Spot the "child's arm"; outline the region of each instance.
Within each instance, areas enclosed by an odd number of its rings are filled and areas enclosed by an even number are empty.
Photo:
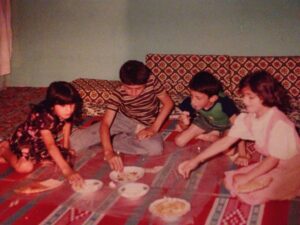
[[[67,124],[66,122],[63,128],[63,147],[67,149],[71,148],[70,147],[70,141],[71,127],[71,123],[67,122]]]
[[[268,157],[261,161],[258,166],[257,166],[245,174],[236,174],[233,178],[233,184],[235,185],[239,185],[244,184],[252,180],[253,179],[258,177],[268,172],[277,166],[279,159],[275,158],[271,156],[268,156]]]
[[[66,122],[63,128],[63,147],[68,150],[71,157],[68,162],[69,164],[71,164],[69,163],[74,164],[74,161],[76,156],[76,152],[75,150],[70,148],[70,138],[72,126],[72,124],[68,122]]]
[[[237,157],[234,161],[235,164],[241,166],[247,166],[249,162],[250,157],[251,156],[247,154],[245,141],[241,140],[237,145],[238,156]],[[230,119],[231,124],[233,124],[237,116],[236,114],[235,114],[231,116]]]
[[[100,140],[101,140],[104,153],[105,160],[108,162],[112,170],[122,171],[123,169],[123,164],[122,160],[119,156],[114,153],[110,135],[110,128],[114,119],[116,115],[116,112],[112,110],[108,109],[107,109],[105,113],[102,121],[100,127]]]
[[[177,130],[180,131],[186,130],[189,126],[191,121],[190,114],[188,111],[182,111],[180,115],[179,116],[177,126],[178,127]]]
[[[162,125],[165,120],[170,113],[174,105],[173,101],[172,100],[169,96],[166,91],[163,91],[163,93],[157,96],[162,104],[162,107],[159,113],[151,127],[145,129],[140,131],[137,135],[138,139],[142,139],[147,138],[152,136],[156,133],[158,132]]]
[[[237,165],[242,166],[247,166],[249,163],[251,156],[248,152],[247,154],[246,145],[245,141],[241,140],[237,145],[237,149],[238,153],[237,157],[234,159],[234,163]]]
[[[188,178],[191,171],[195,169],[199,164],[212,157],[222,152],[227,150],[231,145],[238,141],[238,138],[227,136],[225,136],[215,142],[202,152],[195,157],[195,158],[182,162],[178,167],[178,171],[184,178]]]
[[[81,176],[71,168],[64,158],[62,156],[56,144],[52,134],[49,130],[41,130],[41,135],[49,154],[61,170],[63,174],[69,181],[72,185],[78,186],[82,186],[83,182],[83,180]]]
[[[72,126],[72,124],[68,122],[64,125],[63,130],[63,146],[64,148],[69,150],[69,153],[73,156],[71,157],[75,157],[76,155],[76,151],[74,149],[70,149],[70,138]]]

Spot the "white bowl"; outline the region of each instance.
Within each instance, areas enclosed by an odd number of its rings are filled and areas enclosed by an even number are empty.
[[[132,182],[134,183],[128,183],[124,184],[120,187],[118,189],[118,193],[123,197],[130,199],[136,199],[141,197],[148,193],[149,189],[150,189],[148,185],[147,184]]]
[[[114,181],[119,183],[134,182],[138,180],[143,177],[145,172],[143,168],[134,166],[125,166],[122,172],[112,171],[109,175],[110,179]]]
[[[102,188],[103,184],[103,182],[99,180],[95,179],[86,179],[84,182],[84,183],[83,187],[80,188],[73,186],[72,187],[75,192],[81,193],[83,194],[96,192],[98,190]]]

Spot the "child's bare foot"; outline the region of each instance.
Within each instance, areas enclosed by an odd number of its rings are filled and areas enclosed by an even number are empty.
[[[235,164],[239,166],[247,166],[249,163],[251,156],[248,154],[244,156],[239,155],[234,161]]]

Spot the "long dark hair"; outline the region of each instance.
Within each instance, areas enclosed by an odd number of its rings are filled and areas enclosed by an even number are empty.
[[[54,105],[58,105],[75,104],[74,114],[66,121],[72,122],[71,121],[77,124],[81,121],[82,111],[82,105],[83,103],[81,98],[78,92],[70,83],[63,81],[55,81],[50,84],[47,90],[46,97],[43,101],[33,107],[34,110],[39,111],[45,111],[45,110],[50,113],[52,112]]]
[[[242,79],[239,84],[239,88],[240,90],[246,87],[250,88],[252,92],[256,93],[262,100],[263,101],[263,105],[271,107],[274,106],[278,107],[281,110],[286,112],[286,111],[290,110],[289,99],[289,95],[288,97],[287,92],[281,84],[273,77],[267,72],[263,70],[262,71],[258,71],[256,72],[250,73],[243,78]]]

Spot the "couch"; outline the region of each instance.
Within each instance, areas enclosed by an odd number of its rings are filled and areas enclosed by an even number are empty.
[[[297,130],[300,132],[300,56],[240,56],[218,55],[175,54],[147,54],[145,60],[146,65],[150,68],[152,72],[164,85],[176,105],[186,96],[189,94],[188,89],[188,84],[193,75],[202,70],[211,71],[222,83],[226,94],[230,96],[242,110],[243,106],[238,93],[238,84],[242,77],[248,73],[259,70],[266,70],[273,76],[282,83],[291,98],[292,111],[288,115],[292,121],[296,124]],[[79,92],[84,102],[84,113],[89,116],[100,116],[104,111],[105,107],[105,103],[113,89],[120,85],[120,81],[114,81],[83,78],[79,78],[71,82]]]

